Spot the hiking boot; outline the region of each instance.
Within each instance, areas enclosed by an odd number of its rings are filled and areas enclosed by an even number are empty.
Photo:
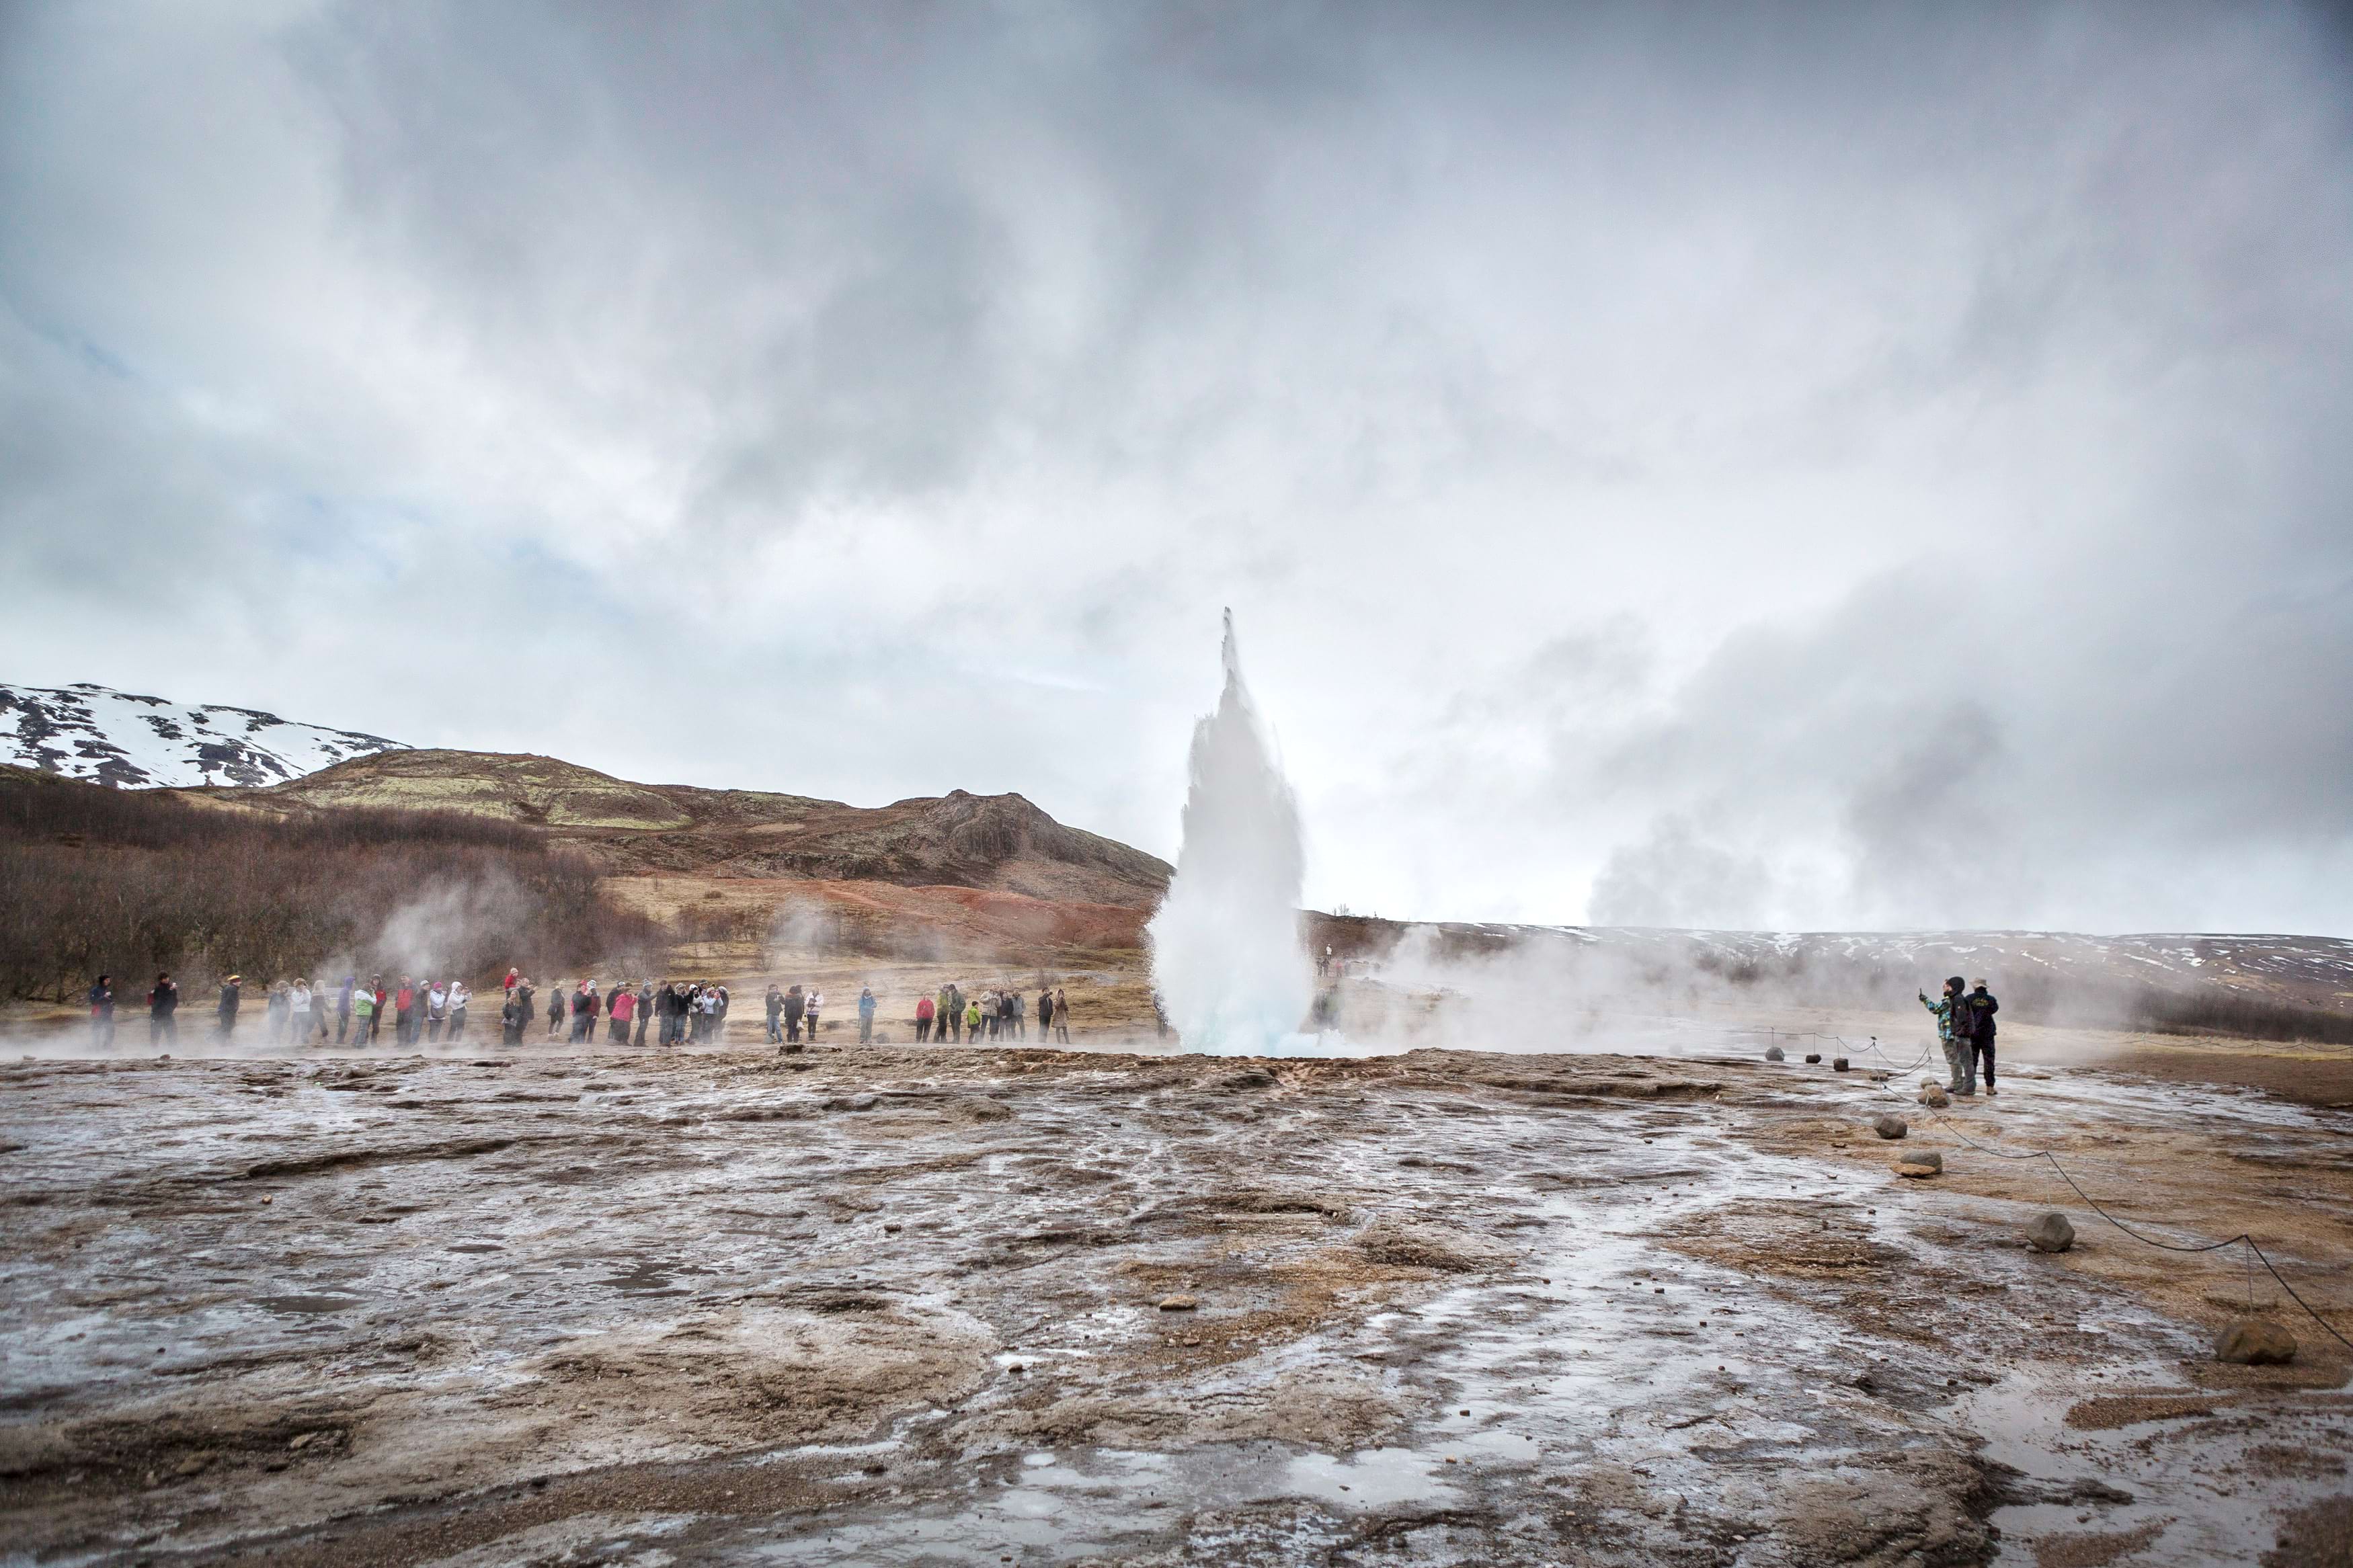
[[[1994,1084],[1989,1083],[1985,1087],[1984,1091],[1987,1096],[1991,1097],[1997,1093]]]

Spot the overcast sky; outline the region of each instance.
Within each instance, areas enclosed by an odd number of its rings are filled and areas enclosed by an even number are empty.
[[[2353,56],[2341,21],[2293,6],[1231,5],[403,5],[174,3],[0,7],[0,680],[99,683],[450,746],[548,752],[638,779],[787,790],[870,804],[955,788],[1006,792],[1173,858],[1189,722],[1216,700],[1220,605],[1303,802],[1312,902],[1402,916],[1831,928],[1933,925],[2353,931]]]

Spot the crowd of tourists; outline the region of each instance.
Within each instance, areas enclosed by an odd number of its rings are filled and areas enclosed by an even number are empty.
[[[919,996],[913,1017],[916,1043],[955,1043],[1029,1039],[1032,1006],[1019,988],[997,987],[968,996],[952,982],[932,995]],[[1039,1041],[1070,1042],[1071,1006],[1060,988],[1039,987],[1034,1007]]]
[[[545,1022],[543,1038],[565,1037],[568,1043],[589,1044],[598,1039],[598,1019],[604,1019],[603,1038],[613,1045],[643,1047],[651,1030],[657,1045],[666,1047],[702,1043],[720,1037],[731,1003],[727,986],[716,982],[618,980],[607,986],[594,978],[553,983],[543,996],[532,980],[511,968],[504,979],[501,1021],[504,1044],[522,1045],[543,1016]]]
[[[461,1039],[466,1034],[471,991],[461,979],[420,981],[404,974],[392,985],[379,974],[363,984],[355,974],[346,974],[338,984],[314,983],[306,976],[270,984],[263,998],[266,1037],[271,1044],[301,1047],[324,1043],[366,1045],[376,1041],[389,1020],[396,1044]],[[168,973],[159,973],[147,994],[150,1045],[176,1042],[179,989]],[[246,1005],[244,977],[231,973],[220,983],[215,1007],[216,1035],[224,1042],[234,1037]],[[112,1044],[116,1000],[111,975],[100,975],[89,993],[92,1035],[98,1045]]]
[[[728,986],[716,981],[558,981],[543,989],[512,967],[502,981],[499,1016],[502,1044],[519,1046],[534,1037],[585,1045],[602,1039],[614,1045],[671,1047],[705,1044],[723,1038],[731,1001]],[[332,984],[302,977],[271,983],[264,996],[268,1043],[300,1047],[319,1044],[370,1046],[388,1033],[396,1047],[466,1039],[472,994],[463,980],[347,974]],[[969,994],[954,982],[917,999],[912,1021],[916,1043],[1029,1041],[1033,1015],[1039,1041],[1070,1042],[1071,1007],[1061,989],[1039,986],[1034,1003],[1018,988],[999,985]],[[816,1041],[825,1020],[825,999],[817,984],[771,984],[764,998],[766,1040],[787,1049]],[[176,1041],[177,984],[161,973],[148,993],[150,1045]],[[113,1043],[116,999],[111,975],[101,975],[88,994],[93,1038],[101,1047]],[[235,1035],[244,1004],[244,977],[231,973],[221,982],[216,1007],[216,1036],[225,1042]],[[853,1004],[860,1043],[874,1041],[879,1002],[867,986]]]

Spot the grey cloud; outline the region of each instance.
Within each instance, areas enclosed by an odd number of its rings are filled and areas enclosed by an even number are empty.
[[[1359,5],[374,6],[321,2],[272,12],[10,10],[0,45],[0,566],[31,585],[10,627],[11,679],[99,681],[427,739],[554,751],[638,773],[883,799],[953,786],[1023,788],[1050,808],[1170,854],[1188,716],[1211,699],[1217,606],[1236,605],[1318,849],[1311,897],[1429,916],[2166,925],[2353,921],[2348,427],[2353,171],[2342,26],[2320,12],[2140,4],[2007,7]],[[708,741],[679,749],[646,716],[684,713]]]

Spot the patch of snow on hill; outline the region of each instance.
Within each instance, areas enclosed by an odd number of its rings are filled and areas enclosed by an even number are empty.
[[[186,706],[158,698],[123,693],[87,683],[58,689],[0,686],[0,762],[119,787],[273,784],[359,756],[406,747],[383,737],[285,721],[271,713],[227,706]]]

